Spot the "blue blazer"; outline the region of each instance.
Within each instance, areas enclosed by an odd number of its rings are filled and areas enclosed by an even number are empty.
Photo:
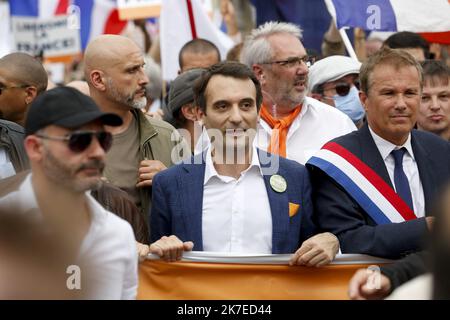
[[[202,228],[202,213],[205,167],[204,157],[205,153],[194,156],[188,161],[172,167],[155,175],[153,182],[152,199],[152,207],[148,221],[150,222],[150,241],[154,242],[164,236],[175,235],[183,241],[194,241],[194,251],[203,251]],[[272,217],[272,253],[294,253],[300,246],[303,241],[313,235],[316,231],[312,219],[311,188],[308,173],[305,167],[299,163],[266,153],[258,149],[258,154],[262,168],[268,168],[273,161],[279,161],[279,167],[276,174],[281,175],[287,181],[287,191],[280,193],[274,191],[270,185],[270,175],[264,175],[264,180],[270,205]],[[296,214],[291,217],[289,215],[289,202],[299,204],[299,208]],[[256,199],[249,199],[250,202]]]
[[[377,225],[371,218],[346,191],[331,178],[318,168],[307,164],[313,185],[313,200],[315,211],[315,220],[320,230],[334,233],[339,238],[342,253],[358,253],[396,259],[424,248],[424,238],[427,232],[425,218],[419,218],[408,222]],[[439,190],[450,180],[450,143],[431,133],[413,130],[411,140],[412,147],[417,164],[420,178],[424,192],[426,215],[429,215],[435,198],[439,194]],[[370,167],[389,185],[393,187],[384,162],[366,124],[359,130],[332,140],[350,151]]]

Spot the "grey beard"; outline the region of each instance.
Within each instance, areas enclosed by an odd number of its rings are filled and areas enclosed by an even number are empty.
[[[136,109],[142,109],[146,107],[147,103],[147,99],[148,98],[144,97],[139,100],[132,100],[130,104],[131,106],[132,107]]]

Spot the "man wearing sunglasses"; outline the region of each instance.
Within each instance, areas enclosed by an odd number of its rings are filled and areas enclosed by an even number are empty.
[[[81,278],[81,283],[86,284],[86,297],[96,299],[134,299],[137,292],[137,255],[134,236],[130,225],[102,207],[87,191],[97,188],[101,182],[102,172],[105,166],[105,157],[112,144],[112,134],[104,130],[106,125],[114,127],[122,125],[122,120],[115,114],[101,112],[91,98],[72,88],[60,87],[48,91],[37,98],[29,109],[25,125],[26,137],[24,143],[31,165],[31,174],[16,176],[3,180],[0,186],[0,207],[17,209],[25,214],[35,214],[38,219],[42,219],[43,227],[56,232],[67,238],[80,260],[90,266],[88,274],[95,274],[94,278],[89,280]],[[81,277],[86,270],[81,270]]]
[[[301,36],[301,31],[296,25],[279,22],[268,22],[252,32],[245,42],[241,56],[241,61],[251,67],[261,84],[264,98],[260,114],[257,141],[258,147],[271,153],[275,153],[303,164],[329,140],[348,133],[356,129],[351,120],[341,112],[312,98],[306,96],[308,81],[309,68],[313,61],[307,54],[300,40]]]
[[[41,63],[28,54],[16,52],[6,55],[0,59],[0,119],[3,119],[14,122],[22,126],[24,125],[25,117],[28,108],[37,95],[45,92],[48,82],[47,74]]]
[[[350,117],[357,127],[361,127],[363,122],[364,110],[359,98],[358,77],[361,63],[349,57],[336,55],[324,58],[317,62],[310,68],[309,81],[309,87],[312,93],[312,97],[318,100],[335,107]]]
[[[155,174],[169,167],[182,159],[181,149],[185,150],[188,156],[190,148],[173,127],[167,123],[147,116],[142,112],[147,103],[145,88],[149,80],[144,71],[144,58],[140,49],[133,41],[125,37],[114,35],[103,35],[90,42],[85,52],[85,76],[89,86],[91,96],[102,111],[114,113],[123,120],[123,124],[116,127],[110,127],[106,129],[114,135],[114,141],[110,152],[106,158],[106,165],[104,174],[108,181],[129,193],[145,218],[150,207],[152,179]]]

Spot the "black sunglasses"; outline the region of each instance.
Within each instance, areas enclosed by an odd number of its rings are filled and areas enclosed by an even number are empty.
[[[45,139],[61,141],[67,141],[69,149],[74,152],[78,153],[82,152],[88,148],[92,142],[93,136],[96,137],[100,145],[106,153],[111,147],[113,138],[111,133],[103,131],[98,132],[96,131],[79,131],[75,132],[63,137],[49,136],[41,134],[35,134],[39,137]]]
[[[350,89],[350,85],[347,83],[343,82],[341,83],[337,83],[335,87],[336,93],[340,96],[345,96],[349,93]]]

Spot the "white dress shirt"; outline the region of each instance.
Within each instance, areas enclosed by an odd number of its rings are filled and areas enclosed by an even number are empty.
[[[357,129],[351,119],[341,111],[335,108],[309,97],[305,97],[301,112],[292,123],[287,134],[286,158],[305,164],[314,153],[320,149],[327,142],[335,138],[351,132]],[[270,141],[272,129],[263,119],[260,119],[256,138],[258,147],[266,152]]]
[[[211,155],[211,147],[207,150],[204,184],[202,219],[202,227],[203,247],[204,251],[243,253],[249,253],[272,254],[272,219],[270,206],[266,189],[256,148],[254,146],[250,167],[243,171],[237,180],[232,177],[219,175],[214,166]]]
[[[411,143],[411,135],[410,133],[405,143],[401,146],[397,146],[377,135],[369,126],[369,130],[385,164],[394,189],[395,189],[394,176],[395,163],[393,155],[390,153],[394,150],[397,150],[403,147],[408,151],[404,153],[403,162],[403,169],[409,182],[414,206],[413,210],[417,217],[425,217],[425,204],[423,188],[420,178],[417,163],[414,156]]]
[[[5,148],[1,147],[0,148],[0,179],[3,179],[12,176],[16,174],[14,167],[11,161],[10,160]]]
[[[138,283],[137,270],[138,256],[133,232],[129,223],[110,212],[106,210],[87,192],[86,196],[91,215],[91,225],[80,247],[79,255],[80,261],[86,261],[95,273],[95,277],[89,279],[93,289],[86,298],[100,300],[135,299],[137,294],[137,287]],[[0,208],[13,208],[25,214],[34,214],[36,219],[40,219],[39,209],[31,181],[31,174],[29,174],[17,191],[11,193],[0,199]],[[80,275],[83,277],[83,270]]]

